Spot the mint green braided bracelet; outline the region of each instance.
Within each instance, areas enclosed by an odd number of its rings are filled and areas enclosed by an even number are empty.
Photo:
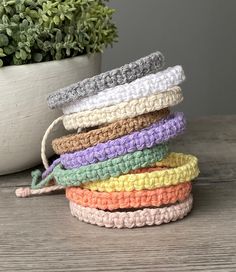
[[[37,170],[32,173],[32,182],[31,189],[38,189],[48,185],[50,181],[55,180],[56,184],[61,185],[65,187],[72,186],[79,186],[83,183],[88,182],[108,179],[112,177],[116,177],[122,174],[126,174],[132,170],[138,169],[140,168],[149,166],[158,161],[161,161],[168,153],[168,148],[167,144],[159,144],[152,148],[148,148],[141,151],[138,151],[121,156],[114,159],[109,159],[109,160],[92,164],[78,168],[69,170],[65,170],[61,164],[57,165],[49,175],[40,181],[41,177],[41,172]]]

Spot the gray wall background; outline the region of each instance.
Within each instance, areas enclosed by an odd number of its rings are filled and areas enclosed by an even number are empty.
[[[236,66],[236,0],[230,0],[133,0],[112,0],[109,5],[117,10],[114,17],[119,33],[119,42],[111,49],[106,49],[103,59],[103,71],[122,65],[157,50],[161,51],[165,55],[166,61],[166,66],[172,66],[178,64],[182,65],[186,73],[187,79],[183,86],[185,101],[177,108],[184,111],[188,117],[216,114],[231,114],[236,113]]]

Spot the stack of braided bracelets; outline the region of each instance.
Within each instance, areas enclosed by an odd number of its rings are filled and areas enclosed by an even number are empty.
[[[184,99],[179,85],[186,79],[181,66],[170,67],[160,72],[164,64],[164,57],[160,52],[156,52],[143,58],[121,67],[84,80],[50,94],[48,98],[48,104],[50,108],[61,108],[64,114],[52,123],[46,132],[42,142],[42,160],[46,169],[42,174],[37,170],[32,173],[32,183],[31,188],[19,188],[16,192],[17,196],[22,197],[49,192],[60,189],[65,189],[67,198],[69,202],[71,214],[84,222],[110,228],[130,228],[164,224],[181,219],[189,213],[192,207],[191,182],[199,173],[197,158],[191,155],[169,152],[167,143],[173,138],[183,133],[185,129],[186,123],[183,113],[179,112],[170,113],[170,108],[180,103]],[[75,132],[52,141],[52,148],[58,156],[50,166],[45,155],[46,138],[58,121],[62,121],[66,130],[74,130]]]

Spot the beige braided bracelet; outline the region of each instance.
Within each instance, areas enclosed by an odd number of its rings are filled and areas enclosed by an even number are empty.
[[[101,125],[107,123],[111,123],[121,119],[130,118],[146,113],[156,111],[161,109],[179,104],[183,100],[183,96],[180,87],[176,86],[166,91],[150,96],[132,100],[127,102],[123,102],[116,105],[90,111],[85,111],[63,116],[63,122],[65,129],[70,130],[81,128],[90,127]]]
[[[156,225],[160,225],[164,223],[168,223],[172,221],[176,221],[181,219],[187,215],[191,211],[193,202],[192,194],[183,202],[177,203],[177,204],[161,208],[148,208],[140,209],[135,211],[123,212],[110,212],[101,210],[94,208],[84,207],[74,203],[75,202],[70,202],[70,206],[71,214],[76,217],[81,221],[92,224],[109,228],[130,228],[147,226]]]
[[[56,154],[62,154],[70,152],[78,151],[93,146],[97,145],[97,144],[106,142],[106,141],[115,139],[136,131],[140,130],[168,116],[169,112],[170,112],[168,108],[166,108],[159,111],[148,113],[132,118],[128,118],[123,120],[119,120],[105,126],[100,127],[96,129],[93,129],[87,132],[83,132],[75,134],[72,134],[55,139],[52,142],[52,147]]]
[[[179,104],[183,99],[183,95],[180,87],[176,86],[163,92],[150,96],[132,100],[127,102],[123,102],[114,106],[107,107],[90,111],[85,111],[59,117],[50,125],[46,131],[42,140],[41,147],[41,156],[43,164],[46,170],[49,166],[48,161],[46,155],[46,142],[49,135],[55,125],[61,121],[63,121],[64,127],[68,130],[76,129],[80,129],[88,127],[92,127],[114,122],[123,119],[130,118],[147,113],[163,109],[172,106]]]

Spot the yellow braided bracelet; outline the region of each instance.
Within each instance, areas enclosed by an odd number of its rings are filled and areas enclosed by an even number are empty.
[[[170,186],[190,181],[197,177],[199,173],[198,162],[197,158],[193,156],[180,153],[170,153],[166,158],[159,162],[156,162],[154,166],[158,168],[157,171],[126,174],[118,177],[113,177],[106,180],[100,181],[91,182],[81,185],[82,188],[103,192],[126,191],[161,188],[160,187]],[[160,167],[165,167],[161,171]]]

